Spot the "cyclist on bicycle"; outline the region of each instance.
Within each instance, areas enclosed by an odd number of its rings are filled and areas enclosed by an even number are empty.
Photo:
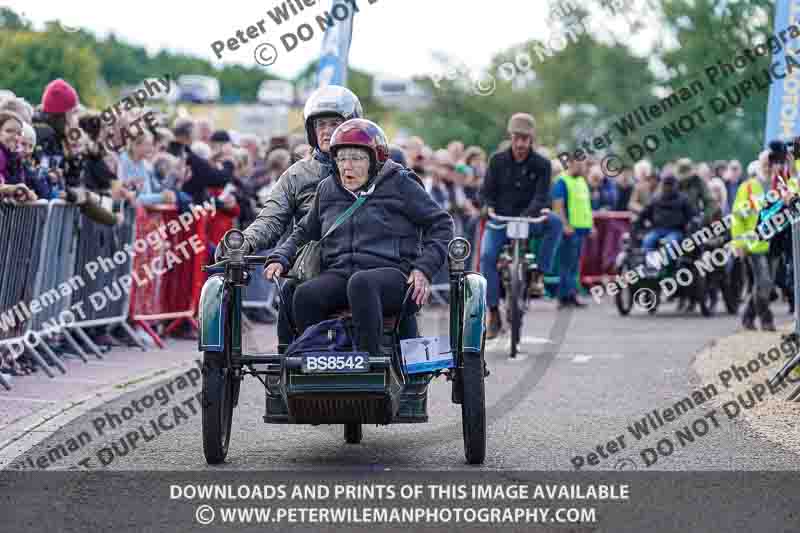
[[[517,216],[535,217],[546,214],[547,218],[543,223],[532,225],[533,236],[543,238],[537,262],[541,273],[550,271],[562,234],[562,224],[560,219],[549,211],[551,200],[551,178],[552,170],[550,161],[534,151],[536,136],[535,120],[530,114],[517,113],[510,118],[507,129],[511,139],[511,146],[508,150],[494,154],[489,163],[481,194],[486,209],[493,209],[496,214],[503,216]],[[498,257],[507,240],[506,224],[490,221],[486,225],[481,245],[480,268],[487,280],[487,303],[489,307],[489,324],[487,338],[495,338],[503,327],[498,309],[499,297],[499,276],[497,270]]]
[[[271,191],[264,207],[254,222],[244,230],[246,255],[274,247],[282,236],[292,228],[292,221],[299,222],[312,206],[317,186],[320,181],[333,173],[334,163],[330,154],[330,140],[335,129],[348,119],[361,117],[363,113],[361,104],[357,96],[345,87],[330,85],[319,89],[310,96],[304,108],[305,125],[309,143],[313,148],[312,158],[298,161],[285,171]],[[279,312],[278,327],[279,352],[292,342],[294,336],[283,306]],[[284,285],[283,298],[289,303],[292,299],[294,285],[290,280]],[[221,241],[214,258],[219,261],[226,253]]]

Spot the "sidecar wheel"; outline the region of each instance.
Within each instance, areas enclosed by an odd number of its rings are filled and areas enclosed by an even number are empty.
[[[480,356],[465,354],[463,363],[462,380],[463,392],[462,405],[462,427],[466,460],[468,464],[482,464],[485,458],[486,446],[485,390],[484,373],[483,348],[483,342]]]
[[[204,352],[202,390],[203,394],[202,417],[203,451],[208,464],[222,464],[227,456],[230,437],[235,389],[234,380],[229,370],[220,360],[221,353]]]
[[[363,435],[363,431],[362,424],[357,423],[344,424],[344,435],[345,441],[349,444],[358,444],[361,442]]]

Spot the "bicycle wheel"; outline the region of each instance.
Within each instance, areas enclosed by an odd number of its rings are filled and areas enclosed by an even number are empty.
[[[524,293],[523,278],[520,266],[514,270],[513,266],[511,270],[510,291],[511,293],[508,301],[509,307],[511,334],[511,344],[510,357],[515,358],[517,354],[522,325],[522,312]]]

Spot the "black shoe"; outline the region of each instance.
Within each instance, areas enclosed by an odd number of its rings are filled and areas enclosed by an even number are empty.
[[[558,303],[558,309],[565,309],[574,306],[574,302],[571,299],[567,298],[559,298]]]
[[[753,331],[757,330],[755,323],[755,321],[753,318],[743,317],[742,320],[742,326],[744,329]]]
[[[762,331],[766,331],[775,332],[776,328],[773,321],[772,320],[768,320],[766,321],[762,321],[761,326]]]

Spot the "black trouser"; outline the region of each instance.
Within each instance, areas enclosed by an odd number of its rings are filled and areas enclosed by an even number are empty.
[[[327,319],[334,313],[343,309],[350,308],[357,333],[356,343],[358,350],[378,355],[384,315],[396,315],[400,313],[407,286],[407,276],[400,270],[393,268],[378,268],[357,272],[348,278],[347,274],[334,271],[323,272],[320,276],[297,287],[294,293],[293,313],[298,329],[302,332],[308,327]]]
[[[747,260],[752,272],[753,278],[753,285],[751,288],[750,296],[747,301],[743,316],[745,320],[753,320],[758,316],[762,323],[772,323],[773,317],[769,307],[770,303],[770,295],[773,287],[772,274],[772,266],[769,257],[765,254],[752,254],[747,256]]]
[[[295,338],[295,333],[292,326],[294,318],[288,315],[292,313],[292,304],[295,290],[297,286],[296,280],[292,279],[287,279],[281,286],[280,303],[277,329],[279,348],[279,352],[283,353],[285,349]]]

